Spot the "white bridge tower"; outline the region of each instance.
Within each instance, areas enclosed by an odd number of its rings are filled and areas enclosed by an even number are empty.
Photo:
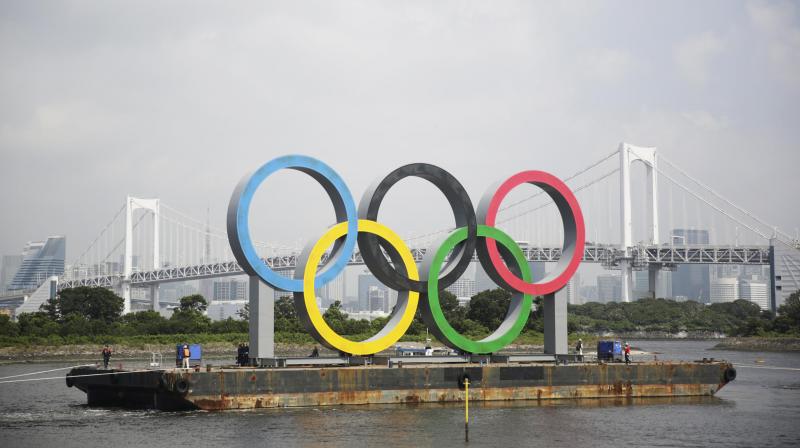
[[[131,310],[131,277],[133,270],[133,221],[132,223],[133,212],[138,209],[143,209],[152,212],[153,218],[153,269],[158,269],[160,266],[159,254],[160,246],[159,225],[160,221],[160,199],[144,199],[128,196],[126,199],[126,213],[125,246],[123,265],[123,274],[120,285],[122,298],[124,299],[124,305],[123,314],[128,314]],[[158,289],[158,285],[151,286],[151,293],[152,309],[157,312],[159,308]]]
[[[632,264],[633,256],[631,197],[631,189],[630,168],[633,162],[639,161],[645,164],[647,169],[646,192],[648,214],[647,212],[648,245],[659,245],[658,208],[657,170],[657,152],[656,148],[639,147],[622,142],[619,147],[620,160],[621,228],[621,249],[625,251],[625,256],[620,262],[622,288],[621,286],[622,302],[630,302],[633,294],[632,275],[633,268]],[[650,266],[649,271],[649,293],[655,294],[658,272],[658,266]]]

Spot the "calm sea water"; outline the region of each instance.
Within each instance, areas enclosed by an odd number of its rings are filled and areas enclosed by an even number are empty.
[[[642,341],[631,344],[648,351],[659,352],[659,359],[695,359],[710,357],[729,360],[738,365],[738,378],[713,398],[622,400],[555,401],[544,403],[483,404],[471,403],[469,443],[464,440],[464,407],[453,404],[333,407],[244,411],[175,413],[88,408],[84,394],[73,388],[67,388],[63,379],[0,385],[0,447],[90,447],[101,446],[172,447],[187,446],[210,447],[334,446],[473,446],[520,447],[526,446],[631,447],[753,447],[800,446],[800,353],[750,353],[709,350],[713,342],[680,342]],[[14,364],[0,366],[0,377],[63,367],[68,364]],[[63,376],[65,371],[60,371],[42,376]],[[763,364],[755,364],[757,358],[763,359]]]

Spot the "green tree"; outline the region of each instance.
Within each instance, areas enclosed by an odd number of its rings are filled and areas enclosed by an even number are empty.
[[[774,326],[775,330],[784,333],[800,333],[800,291],[791,294],[786,300],[785,303],[778,308],[778,315],[774,322]]]
[[[323,315],[323,318],[334,331],[340,334],[347,334],[347,326],[348,316],[342,309],[341,302],[337,300],[327,309]]]
[[[195,294],[187,296],[181,298],[179,307],[181,311],[192,311],[205,312],[207,308],[208,302],[202,295],[198,294]]]
[[[32,336],[45,337],[58,334],[59,330],[59,324],[52,319],[46,312],[38,312],[34,313],[24,313],[17,316],[20,334],[24,336]]]
[[[448,291],[441,291],[439,294],[439,302],[443,312],[448,321],[452,325],[455,327],[467,317],[468,307],[460,306],[456,296]]]
[[[165,318],[159,313],[155,311],[149,310],[147,311],[141,311],[127,314],[122,317],[121,321],[125,327],[131,334],[140,335],[147,335],[165,333],[170,333],[169,320]]]
[[[460,322],[459,328],[456,328],[460,333],[466,336],[474,338],[480,338],[488,335],[490,331],[486,327],[475,321],[467,318]]]
[[[224,320],[216,321],[211,323],[209,329],[212,333],[216,333],[220,334],[225,333],[247,333],[249,328],[248,322],[230,317]]]
[[[63,317],[61,324],[59,333],[63,336],[72,335],[84,336],[92,334],[92,321],[89,320],[84,316],[77,313],[71,313]]]
[[[471,298],[468,311],[466,317],[491,330],[498,328],[504,319],[510,305],[512,294],[506,290],[498,288],[498,289],[482,291]]]
[[[747,319],[735,332],[737,335],[744,336],[756,336],[763,335],[768,329],[769,324],[766,320],[754,317],[752,317]]]
[[[172,331],[176,333],[200,333],[208,331],[212,321],[203,314],[207,307],[207,300],[201,295],[196,294],[180,298],[180,307],[175,309],[169,320]]]
[[[11,319],[8,315],[4,314],[0,314],[0,336],[11,336],[11,337],[19,335],[19,325]]]
[[[74,288],[67,288],[59,292],[57,296],[47,301],[41,308],[54,320],[60,320],[71,314],[77,314],[88,320],[101,320],[107,323],[118,321],[123,311],[124,300],[106,288],[96,287],[78,287]]]
[[[275,303],[275,327],[276,331],[297,333],[301,333],[305,332],[297,316],[294,304],[294,299],[290,296],[281,296]]]

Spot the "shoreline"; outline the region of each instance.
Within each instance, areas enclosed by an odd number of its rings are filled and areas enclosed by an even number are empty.
[[[796,337],[730,337],[721,341],[712,348],[714,350],[725,350],[736,351],[757,352],[761,351],[768,352],[800,352],[800,338]]]

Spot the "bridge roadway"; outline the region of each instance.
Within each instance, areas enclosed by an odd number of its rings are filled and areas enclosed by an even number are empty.
[[[583,262],[600,263],[610,269],[616,268],[621,260],[631,259],[635,268],[645,269],[650,265],[656,265],[666,268],[671,268],[678,264],[726,264],[769,265],[769,246],[738,247],[724,246],[634,246],[630,257],[626,257],[625,251],[616,246],[586,245],[583,256]],[[240,275],[244,275],[243,271],[235,261],[222,262],[182,267],[167,267],[157,270],[136,272],[131,275],[131,286],[147,286],[161,283]],[[121,273],[102,276],[72,279],[59,279],[58,289],[81,286],[115,287],[122,279]],[[529,262],[556,262],[561,258],[562,248],[544,248],[524,247],[523,250]],[[274,270],[283,271],[294,270],[296,262],[296,255],[265,258],[265,263]],[[349,261],[349,265],[364,265],[360,252],[354,252]],[[425,253],[425,249],[410,249],[417,263],[421,261]]]

